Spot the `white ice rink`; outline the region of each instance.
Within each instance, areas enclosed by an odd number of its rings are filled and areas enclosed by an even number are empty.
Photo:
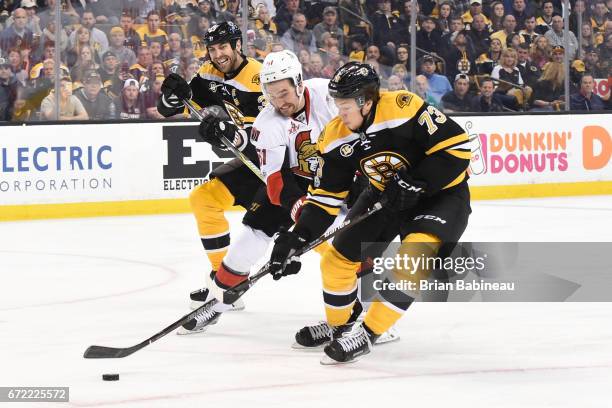
[[[70,404],[12,404],[17,407],[217,407],[221,408],[274,407],[485,407],[490,408],[515,407],[612,407],[612,303],[416,303],[398,324],[402,341],[381,347],[355,364],[327,367],[319,365],[320,353],[294,351],[290,347],[294,333],[306,323],[317,322],[323,315],[317,254],[307,255],[301,274],[276,282],[264,278],[245,297],[246,311],[226,314],[208,333],[192,336],[170,335],[122,360],[84,360],[81,355],[90,344],[124,347],[140,342],[187,312],[187,293],[201,285],[208,268],[191,214],[180,215],[106,218],[0,223],[0,386],[70,386]],[[612,196],[477,202],[463,241],[610,241],[612,234]],[[120,373],[119,382],[102,382],[102,373]],[[238,222],[241,214],[235,213],[231,221]]]

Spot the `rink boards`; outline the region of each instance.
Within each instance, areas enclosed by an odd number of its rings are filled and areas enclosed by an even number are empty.
[[[231,157],[228,153],[212,150],[209,144],[197,140],[197,126],[192,122],[124,123],[0,126],[0,220],[185,212],[189,210],[187,198],[190,190],[203,182],[214,168]],[[612,115],[596,115],[455,117],[469,135],[473,154],[470,184],[474,199],[491,199],[577,195],[612,194]]]

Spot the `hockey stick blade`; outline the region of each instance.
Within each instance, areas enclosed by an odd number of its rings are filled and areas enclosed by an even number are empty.
[[[135,346],[127,348],[117,348],[101,346],[93,345],[88,347],[84,354],[84,358],[93,359],[116,358],[122,358],[130,355],[139,349],[139,347]]]
[[[117,348],[93,345],[87,348],[83,356],[89,359],[116,358],[122,358],[130,355],[154,342],[172,332],[189,321],[194,318],[197,313],[204,308],[209,306],[213,302],[217,302],[217,299],[212,299],[193,311],[181,317],[181,318],[149,338],[133,346],[125,348]]]

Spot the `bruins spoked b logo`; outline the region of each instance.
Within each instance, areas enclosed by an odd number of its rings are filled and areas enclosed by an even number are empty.
[[[375,186],[382,189],[385,184],[392,178],[397,171],[403,167],[409,167],[410,165],[407,159],[394,152],[384,151],[376,153],[361,160],[360,165],[364,175],[368,177]]]

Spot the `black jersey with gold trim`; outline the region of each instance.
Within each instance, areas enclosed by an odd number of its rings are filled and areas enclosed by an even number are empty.
[[[441,190],[452,188],[467,180],[467,170],[471,155],[467,134],[459,125],[436,108],[428,104],[416,94],[405,91],[381,92],[381,98],[373,108],[374,112],[358,132],[353,132],[344,125],[338,116],[326,125],[318,140],[319,163],[304,208],[323,210],[329,223],[338,214],[343,200],[347,195],[356,170],[360,171],[376,189],[381,190],[401,167],[406,167],[413,178],[424,181],[427,185],[427,196],[433,196]]]
[[[251,58],[244,58],[244,63],[231,75],[227,75],[216,69],[210,61],[205,62],[190,82],[190,86],[192,90],[192,100],[201,108],[214,105],[223,106],[234,122],[241,128],[250,128],[256,117],[265,105],[265,98],[262,92],[259,77],[259,73],[261,69],[261,63]],[[158,108],[163,115],[167,117],[183,112],[184,108],[176,109],[168,108],[158,103]]]
[[[265,99],[262,93],[259,77],[259,73],[261,69],[261,63],[251,58],[245,58],[244,62],[233,75],[227,75],[216,69],[210,61],[205,62],[190,83],[193,93],[193,100],[202,107],[213,105],[223,106],[234,122],[240,127],[250,127],[258,114],[265,104]]]
[[[254,148],[249,142],[250,131],[253,123],[260,110],[265,106],[265,98],[262,92],[259,77],[259,73],[261,69],[261,63],[254,59],[245,57],[243,62],[237,70],[230,75],[225,74],[220,71],[209,61],[205,62],[190,82],[190,86],[192,90],[192,100],[201,108],[214,105],[222,106],[235,124],[241,129],[246,131],[246,135],[239,141],[235,139],[235,145],[257,164],[257,156]],[[180,113],[185,110],[168,108],[158,102],[158,110],[166,117]]]

